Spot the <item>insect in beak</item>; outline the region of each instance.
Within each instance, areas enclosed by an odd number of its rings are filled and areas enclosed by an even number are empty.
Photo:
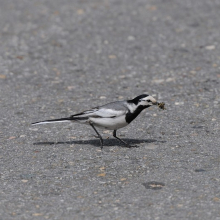
[[[165,107],[165,103],[163,102],[159,103],[157,103],[158,107],[163,110],[167,109]]]

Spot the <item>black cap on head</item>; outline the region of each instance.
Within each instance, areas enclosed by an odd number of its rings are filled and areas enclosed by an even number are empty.
[[[144,98],[150,95],[145,94],[141,94],[143,95],[140,95],[131,100],[133,103],[137,105],[140,99]]]

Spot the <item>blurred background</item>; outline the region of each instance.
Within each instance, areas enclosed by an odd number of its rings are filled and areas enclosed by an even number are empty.
[[[69,219],[73,216],[78,218],[123,219],[169,219],[185,218],[200,219],[217,219],[219,215],[219,150],[220,54],[219,45],[220,33],[219,0],[191,0],[81,0],[9,0],[0,2],[0,130],[2,194],[1,213],[4,219],[23,219],[38,218]],[[106,140],[106,155],[99,156],[99,141],[94,139],[92,130],[76,125],[49,125],[41,127],[31,127],[29,123],[46,119],[64,117],[112,101],[132,98],[143,93],[148,93],[166,103],[167,112],[152,108],[143,113],[132,126],[121,130],[119,136],[129,138],[139,143],[141,147],[137,149],[121,149],[116,141]],[[148,181],[159,181],[162,185],[160,193],[144,189]],[[107,131],[103,131],[105,138],[112,135]],[[108,184],[107,189],[101,182]],[[134,211],[129,211],[132,206]]]

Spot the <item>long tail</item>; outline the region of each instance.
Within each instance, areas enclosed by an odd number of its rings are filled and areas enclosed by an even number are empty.
[[[53,123],[64,122],[68,122],[72,121],[70,117],[66,118],[64,118],[56,119],[48,120],[37,122],[32,123],[32,125],[37,125],[42,124]]]

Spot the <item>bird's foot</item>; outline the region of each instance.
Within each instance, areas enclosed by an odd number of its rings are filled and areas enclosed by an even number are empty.
[[[139,146],[137,145],[125,145],[125,147],[130,148],[139,148]]]
[[[131,146],[134,148],[139,148],[141,146],[135,145]]]

